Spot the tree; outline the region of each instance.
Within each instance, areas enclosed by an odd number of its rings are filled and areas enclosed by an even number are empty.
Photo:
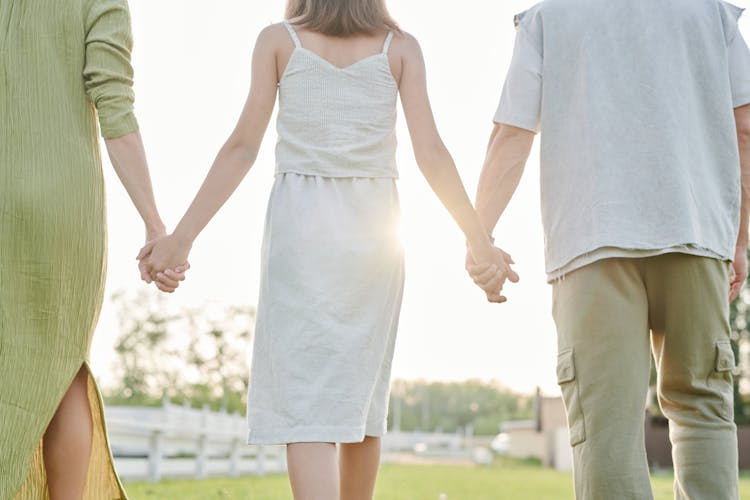
[[[113,365],[115,384],[105,392],[108,403],[133,405],[156,404],[165,396],[178,402],[187,400],[196,405],[208,404],[215,408],[224,408],[230,411],[244,411],[249,373],[248,354],[254,321],[254,309],[247,307],[227,307],[209,303],[199,308],[182,308],[168,307],[161,296],[149,291],[144,290],[136,294],[116,293],[112,300],[117,303],[120,332],[115,348],[119,361]]]
[[[500,423],[506,420],[525,419],[533,418],[532,396],[517,394],[499,385],[473,380],[462,382],[426,382],[422,381],[410,382],[397,380],[393,382],[395,389],[391,397],[391,409],[400,404],[400,429],[406,431],[416,430],[453,432],[472,425],[476,435],[493,435],[498,432]],[[392,411],[389,420],[392,429],[394,416]]]

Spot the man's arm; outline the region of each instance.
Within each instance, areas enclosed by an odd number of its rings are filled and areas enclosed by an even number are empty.
[[[496,124],[489,141],[488,150],[478,186],[475,207],[480,220],[487,234],[491,234],[500,217],[516,190],[520,180],[533,143],[535,133],[527,130],[508,125]],[[481,287],[489,286],[486,280],[490,280],[495,276],[487,268],[474,264],[471,255],[467,252],[466,268],[474,281]],[[508,254],[502,253],[509,266],[514,262]],[[519,281],[516,274],[513,281]],[[492,297],[488,296],[488,300],[495,301]]]
[[[518,185],[531,149],[535,133],[540,130],[542,105],[543,48],[540,25],[536,16],[525,16],[528,21],[515,24],[518,30],[513,55],[494,120],[496,124],[491,136],[483,169],[479,182],[475,206],[484,230],[490,234],[508,204]],[[476,283],[483,287],[483,281],[488,273],[480,266],[474,265],[471,255],[467,255],[466,268]],[[503,257],[509,265],[513,259],[505,253]],[[511,281],[517,281],[519,277],[515,276]]]
[[[492,232],[502,214],[516,190],[532,147],[535,133],[530,131],[508,125],[496,124],[489,141],[487,154],[482,172],[480,177],[475,205],[481,221],[488,234]]]
[[[748,267],[747,256],[749,237],[748,227],[750,223],[750,104],[735,109],[735,120],[739,146],[741,174],[741,197],[740,226],[736,245],[735,258],[733,264],[734,275],[731,282],[730,301],[734,301],[738,296],[747,276]]]

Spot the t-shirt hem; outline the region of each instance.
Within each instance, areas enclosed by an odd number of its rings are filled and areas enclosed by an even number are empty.
[[[562,279],[567,275],[576,270],[604,259],[615,258],[645,258],[672,253],[679,253],[731,262],[732,259],[710,249],[690,244],[678,244],[660,248],[626,248],[610,246],[603,246],[583,253],[571,259],[565,264],[547,272],[547,282],[551,284]]]
[[[736,109],[747,105],[750,104],[750,93],[746,94],[733,98],[733,107]]]

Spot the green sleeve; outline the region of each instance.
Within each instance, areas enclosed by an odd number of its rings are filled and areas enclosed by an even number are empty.
[[[131,63],[131,53],[133,42],[129,12],[127,0],[93,0],[86,17],[86,42],[85,61],[83,75],[86,91],[98,111],[101,133],[105,139],[120,137],[138,129],[138,125],[133,111],[134,95],[133,88],[133,69]]]

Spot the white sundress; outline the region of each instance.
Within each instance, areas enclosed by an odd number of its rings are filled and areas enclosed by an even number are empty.
[[[398,238],[399,204],[396,186],[395,128],[398,87],[391,73],[387,53],[393,34],[388,34],[382,51],[342,69],[302,47],[294,28],[284,21],[296,46],[279,84],[278,141],[276,151],[276,176],[268,206],[262,251],[262,270],[248,402],[249,444],[279,444],[295,442],[361,442],[365,436],[381,436],[385,433],[391,366],[403,290],[404,274],[403,252]]]

